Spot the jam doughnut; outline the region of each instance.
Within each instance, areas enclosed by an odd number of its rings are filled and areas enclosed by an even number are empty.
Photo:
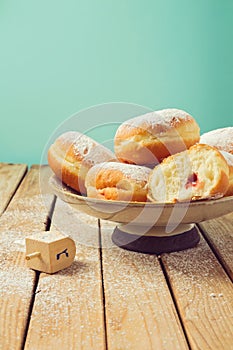
[[[198,144],[193,146],[188,150],[168,157],[160,164],[153,169],[150,175],[148,185],[148,198],[155,202],[162,202],[171,203],[203,199],[220,198],[227,192],[229,185],[229,167],[224,157],[217,149],[207,145],[202,144]]]

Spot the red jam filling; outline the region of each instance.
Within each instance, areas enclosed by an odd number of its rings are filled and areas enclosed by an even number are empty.
[[[185,186],[186,188],[186,189],[197,185],[198,179],[198,177],[196,173],[194,173],[189,176]]]

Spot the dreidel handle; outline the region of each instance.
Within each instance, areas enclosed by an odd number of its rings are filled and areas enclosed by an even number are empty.
[[[35,252],[28,254],[25,256],[26,260],[30,260],[36,257],[40,257],[41,255],[41,253],[39,252]]]

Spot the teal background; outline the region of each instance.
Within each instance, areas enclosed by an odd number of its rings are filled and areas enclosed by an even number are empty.
[[[233,125],[233,0],[116,0],[63,0],[0,0],[0,112],[1,120],[0,137],[1,141],[0,154],[0,161],[11,162],[39,163],[45,145],[59,124],[76,112],[91,106],[108,102],[129,102],[142,105],[152,109],[175,107],[187,110],[196,118],[203,132],[219,127]],[[109,121],[117,121],[109,114]],[[98,116],[92,121],[98,125]],[[83,122],[80,118],[80,129]]]

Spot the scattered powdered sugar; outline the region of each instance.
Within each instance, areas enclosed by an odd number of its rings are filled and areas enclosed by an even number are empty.
[[[66,140],[70,140],[71,142],[75,142],[77,139],[78,138],[82,136],[82,134],[76,131],[70,131],[66,132],[60,135],[58,138],[59,141],[64,144],[68,141]]]
[[[8,251],[10,255],[10,252],[25,252],[25,234],[20,233],[22,232],[10,231],[8,229],[7,233],[0,233],[0,238],[1,250],[6,253]]]
[[[196,317],[201,318],[201,314],[209,315],[208,318],[215,312],[224,312],[229,313],[228,306],[230,303],[232,292],[232,288],[231,283],[226,274],[225,275],[209,247],[202,237],[199,243],[195,248],[163,255],[162,259],[172,284],[172,289],[176,291],[176,297],[183,306],[186,305],[186,313],[190,319]],[[216,310],[213,309],[213,305],[208,303],[209,297],[215,298],[221,298],[216,305]]]
[[[173,304],[164,276],[159,264],[158,259],[155,255],[149,255],[126,251],[119,248],[110,251],[109,249],[103,250],[103,268],[105,292],[105,297],[107,308],[107,318],[110,332],[120,341],[123,349],[131,349],[141,342],[141,339],[149,339],[147,344],[151,344],[150,348],[165,348],[161,343],[167,343],[167,348],[173,347],[178,348],[179,339],[181,335],[180,330],[173,318],[174,313]],[[129,338],[133,339],[131,343],[127,342]],[[165,324],[170,324],[171,327],[167,328]]]
[[[228,152],[233,153],[233,127],[225,127],[227,128],[222,128],[213,130],[203,134],[200,138],[200,143],[205,143],[211,146],[214,146],[221,150]]]
[[[5,294],[7,294],[7,296],[11,295],[15,296],[16,295],[20,295],[21,298],[25,298],[27,299],[31,297],[31,292],[33,288],[33,284],[34,278],[33,279],[34,271],[30,270],[25,267],[13,266],[8,266],[4,269],[3,263],[1,261],[0,266],[0,297],[1,297]]]
[[[25,240],[21,238],[16,232],[12,231],[8,231],[7,233],[1,233],[0,236],[1,249],[0,270],[0,298],[7,294],[7,296],[20,296],[20,298],[30,298],[33,287],[34,277],[34,272],[26,268],[25,261]]]
[[[48,210],[43,202],[43,196],[35,194],[30,197],[24,197],[15,199],[15,201],[11,203],[1,217],[0,234],[1,257],[0,260],[0,296],[7,294],[8,295],[25,298],[31,298],[35,273],[27,268],[25,262],[25,237],[31,235],[33,232],[43,230],[45,226]],[[50,203],[53,197],[51,194],[50,199]],[[7,300],[6,296],[3,298]]]
[[[83,157],[87,155],[91,149],[97,145],[97,143],[93,140],[87,136],[79,132],[75,131],[71,131],[64,133],[58,137],[59,144],[64,148],[67,148],[67,152],[71,146],[72,147],[73,147],[74,154],[78,156],[79,154]]]
[[[102,145],[99,144],[92,148],[88,154],[85,157],[82,163],[82,165],[89,167],[99,163],[117,160],[116,157],[113,152]]]
[[[24,198],[17,200],[17,205],[14,206],[14,208],[10,208],[3,214],[1,218],[1,222],[0,233],[5,232],[6,236],[9,231],[13,231],[16,233],[22,233],[42,230],[44,229],[49,209],[45,206],[49,203],[47,198],[44,200],[48,202],[43,204],[44,197],[40,195],[36,195],[29,198]],[[52,201],[53,195],[50,196]]]
[[[38,332],[42,335],[48,335],[52,337],[56,337],[56,345],[59,341],[63,341],[67,335],[66,344],[66,348],[73,348],[69,341],[72,343],[72,337],[80,338],[83,343],[84,348],[92,348],[90,343],[95,344],[95,348],[100,348],[99,343],[102,339],[103,329],[102,317],[103,313],[102,304],[101,283],[101,279],[99,261],[99,253],[98,249],[88,248],[77,244],[77,254],[75,260],[71,266],[52,275],[41,274],[38,286],[36,292],[36,298],[31,319],[32,333]]]
[[[82,134],[76,131],[70,131],[61,135],[58,139],[60,144],[65,148],[67,147],[67,152],[71,148],[73,148],[73,151],[76,156],[80,156],[84,159],[82,164],[88,166],[92,166],[95,164],[106,161],[113,160],[117,160],[113,152],[101,144],[98,143],[85,134]]]
[[[76,138],[76,139],[73,143],[73,148],[74,152],[76,155],[80,155],[83,157],[85,157],[91,150],[92,149],[97,145],[96,142],[91,139],[85,135],[81,135],[80,137]]]
[[[133,118],[126,121],[122,124],[122,128],[126,125],[129,127],[134,128],[141,127],[145,125],[145,124],[149,126],[147,127],[153,129],[158,126],[162,129],[160,130],[167,129],[171,129],[175,123],[179,123],[180,121],[191,120],[192,118],[188,113],[182,110],[176,109],[165,109],[161,110],[148,113],[144,115]]]
[[[90,170],[90,174],[92,173],[96,173],[96,171],[100,171],[111,170],[114,172],[114,170],[118,170],[118,171],[122,172],[124,178],[125,177],[134,180],[137,182],[145,181],[146,182],[149,175],[151,171],[151,169],[144,166],[141,166],[123,163],[111,162],[107,162],[105,163],[101,163],[96,165]]]

